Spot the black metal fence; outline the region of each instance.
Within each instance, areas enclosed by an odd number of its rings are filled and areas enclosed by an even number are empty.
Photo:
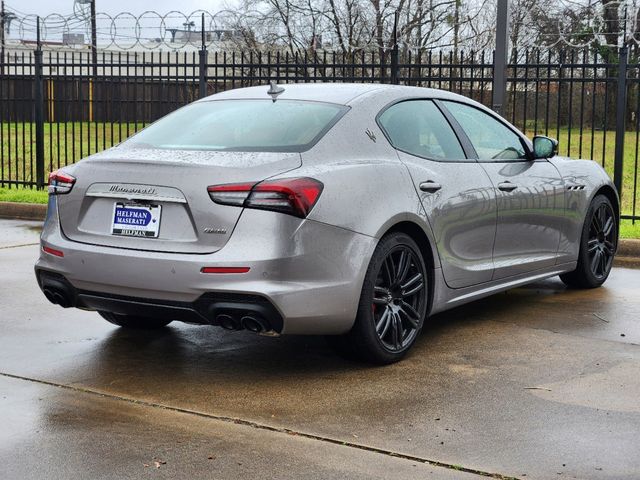
[[[302,82],[363,82],[392,83],[444,89],[464,95],[491,107],[495,89],[502,88],[507,92],[501,113],[529,135],[542,134],[558,137],[562,155],[598,160],[614,179],[622,194],[624,219],[640,220],[638,189],[638,162],[640,123],[640,66],[636,55],[630,60],[626,48],[604,58],[593,51],[538,51],[512,52],[512,61],[508,64],[505,85],[497,85],[494,79],[494,60],[492,52],[403,52],[396,49],[389,52],[359,52],[351,54],[332,52],[267,53],[187,52],[99,52],[95,64],[89,52],[34,51],[9,52],[2,60],[0,82],[0,186],[43,187],[49,171],[116,144],[144,126],[171,111],[202,96],[233,88],[266,84],[273,79],[281,83]]]

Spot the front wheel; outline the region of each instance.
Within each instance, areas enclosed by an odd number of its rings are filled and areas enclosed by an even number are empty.
[[[617,248],[618,232],[618,222],[612,205],[609,199],[603,195],[597,195],[591,203],[586,216],[581,237],[580,248],[576,270],[560,275],[561,280],[568,286],[580,288],[595,288],[601,286],[609,276],[613,263],[614,256]]]
[[[347,335],[330,340],[333,345],[338,346],[342,352],[372,363],[387,364],[396,362],[403,358],[414,343],[423,326],[427,310],[428,296],[427,272],[424,260],[419,248],[413,239],[406,234],[397,232],[383,237],[374,252],[365,277],[355,324]]]
[[[158,319],[149,317],[144,317],[129,315],[118,314],[110,312],[104,312],[98,312],[104,319],[113,324],[128,329],[145,329],[149,330],[154,329],[159,329],[164,327],[171,323],[171,320]]]

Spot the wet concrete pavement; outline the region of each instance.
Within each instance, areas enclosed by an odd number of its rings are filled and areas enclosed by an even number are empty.
[[[615,269],[605,287],[592,291],[566,290],[557,278],[495,296],[435,317],[406,361],[385,368],[372,368],[337,358],[319,337],[267,338],[175,323],[161,333],[122,332],[91,313],[51,306],[37,289],[31,267],[39,251],[35,245],[7,248],[37,242],[37,233],[24,222],[0,221],[0,478],[138,478],[142,476],[239,478],[472,478],[492,474],[523,478],[587,478],[640,479],[640,270]],[[156,469],[154,461],[167,461]]]

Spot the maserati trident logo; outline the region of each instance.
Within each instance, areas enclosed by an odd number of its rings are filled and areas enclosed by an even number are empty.
[[[152,187],[129,187],[118,185],[111,185],[108,192],[115,193],[127,194],[144,195],[157,195],[157,190]]]
[[[375,135],[371,130],[367,128],[365,132],[371,140],[375,143],[377,140],[376,136]]]

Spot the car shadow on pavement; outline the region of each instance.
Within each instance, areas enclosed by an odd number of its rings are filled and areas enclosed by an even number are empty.
[[[187,325],[175,323],[164,329],[152,331],[116,329],[99,344],[92,356],[91,368],[92,376],[100,377],[100,383],[122,383],[128,378],[145,378],[144,382],[165,379],[173,383],[183,381],[187,383],[198,377],[203,383],[208,381],[240,383],[272,378],[281,380],[285,377],[343,374],[371,370],[373,366],[340,357],[321,336],[285,336],[277,338],[263,337],[247,332],[230,332],[216,327]],[[432,343],[443,342],[443,337],[459,335],[461,331],[491,320],[516,321],[523,318],[522,313],[537,309],[547,296],[565,291],[555,283],[539,285],[484,299],[432,317],[406,360],[397,365],[377,368],[397,370],[407,361],[422,362],[428,358]]]

